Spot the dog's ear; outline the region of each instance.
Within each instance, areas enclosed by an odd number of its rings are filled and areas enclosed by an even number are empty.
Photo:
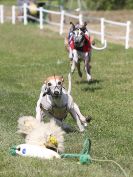
[[[44,84],[43,85],[41,89],[42,93],[43,92],[47,89],[46,83]]]
[[[41,89],[42,93],[43,91],[43,96],[44,96],[49,93],[49,89],[47,87],[46,83],[44,84],[43,85]]]

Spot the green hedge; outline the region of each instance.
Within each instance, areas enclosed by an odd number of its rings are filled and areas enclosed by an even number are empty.
[[[93,10],[111,10],[126,9],[133,9],[133,0],[85,0],[86,4],[87,4],[87,8]],[[17,0],[0,0],[0,4],[16,4],[17,2]],[[64,0],[64,2],[67,1],[65,2],[70,3],[70,1],[66,0]],[[38,0],[38,2],[43,1],[47,1],[45,0]],[[74,2],[77,0],[73,1],[73,5],[74,3]],[[82,0],[81,1],[82,3]]]
[[[96,1],[92,0],[86,0],[88,8],[94,10],[111,10],[126,9],[133,9],[133,0],[112,0],[106,1],[108,0],[94,0]]]

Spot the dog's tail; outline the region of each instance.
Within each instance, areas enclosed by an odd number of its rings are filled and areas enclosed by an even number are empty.
[[[71,94],[71,74],[69,72],[68,77],[68,94]]]
[[[39,127],[40,122],[38,120],[31,116],[23,116],[19,118],[18,121],[18,131],[17,132],[25,137],[27,135],[32,131],[34,130],[32,129],[35,129],[38,125]]]
[[[68,38],[67,35],[64,39],[64,44],[65,48],[67,51],[68,53],[69,51],[69,47]]]

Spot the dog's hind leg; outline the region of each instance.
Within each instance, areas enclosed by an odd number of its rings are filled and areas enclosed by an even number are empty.
[[[85,69],[88,82],[89,81],[92,79],[90,72],[90,68],[91,68],[88,61],[85,61]]]
[[[68,125],[61,121],[57,119],[53,118],[57,124],[59,126],[67,133],[73,132],[74,131],[71,126]]]
[[[79,60],[76,64],[78,72],[79,77],[82,78],[82,73],[80,69],[80,64]]]

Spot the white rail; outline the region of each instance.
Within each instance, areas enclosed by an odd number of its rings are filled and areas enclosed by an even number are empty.
[[[12,24],[15,24],[16,22],[16,7],[14,6],[12,6]]]
[[[0,23],[3,24],[4,22],[4,6],[2,5],[0,5]]]
[[[117,22],[109,20],[107,20],[103,18],[102,17],[101,30],[101,34],[102,38],[101,36],[101,42],[105,41],[104,40],[105,35],[106,37],[106,29],[105,31],[106,24],[109,24],[118,26],[125,27],[125,36],[120,36],[120,35],[116,37],[117,36],[114,36],[118,39],[123,39],[125,42],[125,49],[128,49],[129,48],[129,44],[130,30],[131,23],[132,22],[128,21],[125,23]],[[112,38],[114,38],[113,35]]]
[[[104,22],[107,23],[114,25],[121,26],[126,26],[126,23],[117,22],[109,20],[104,19]]]

